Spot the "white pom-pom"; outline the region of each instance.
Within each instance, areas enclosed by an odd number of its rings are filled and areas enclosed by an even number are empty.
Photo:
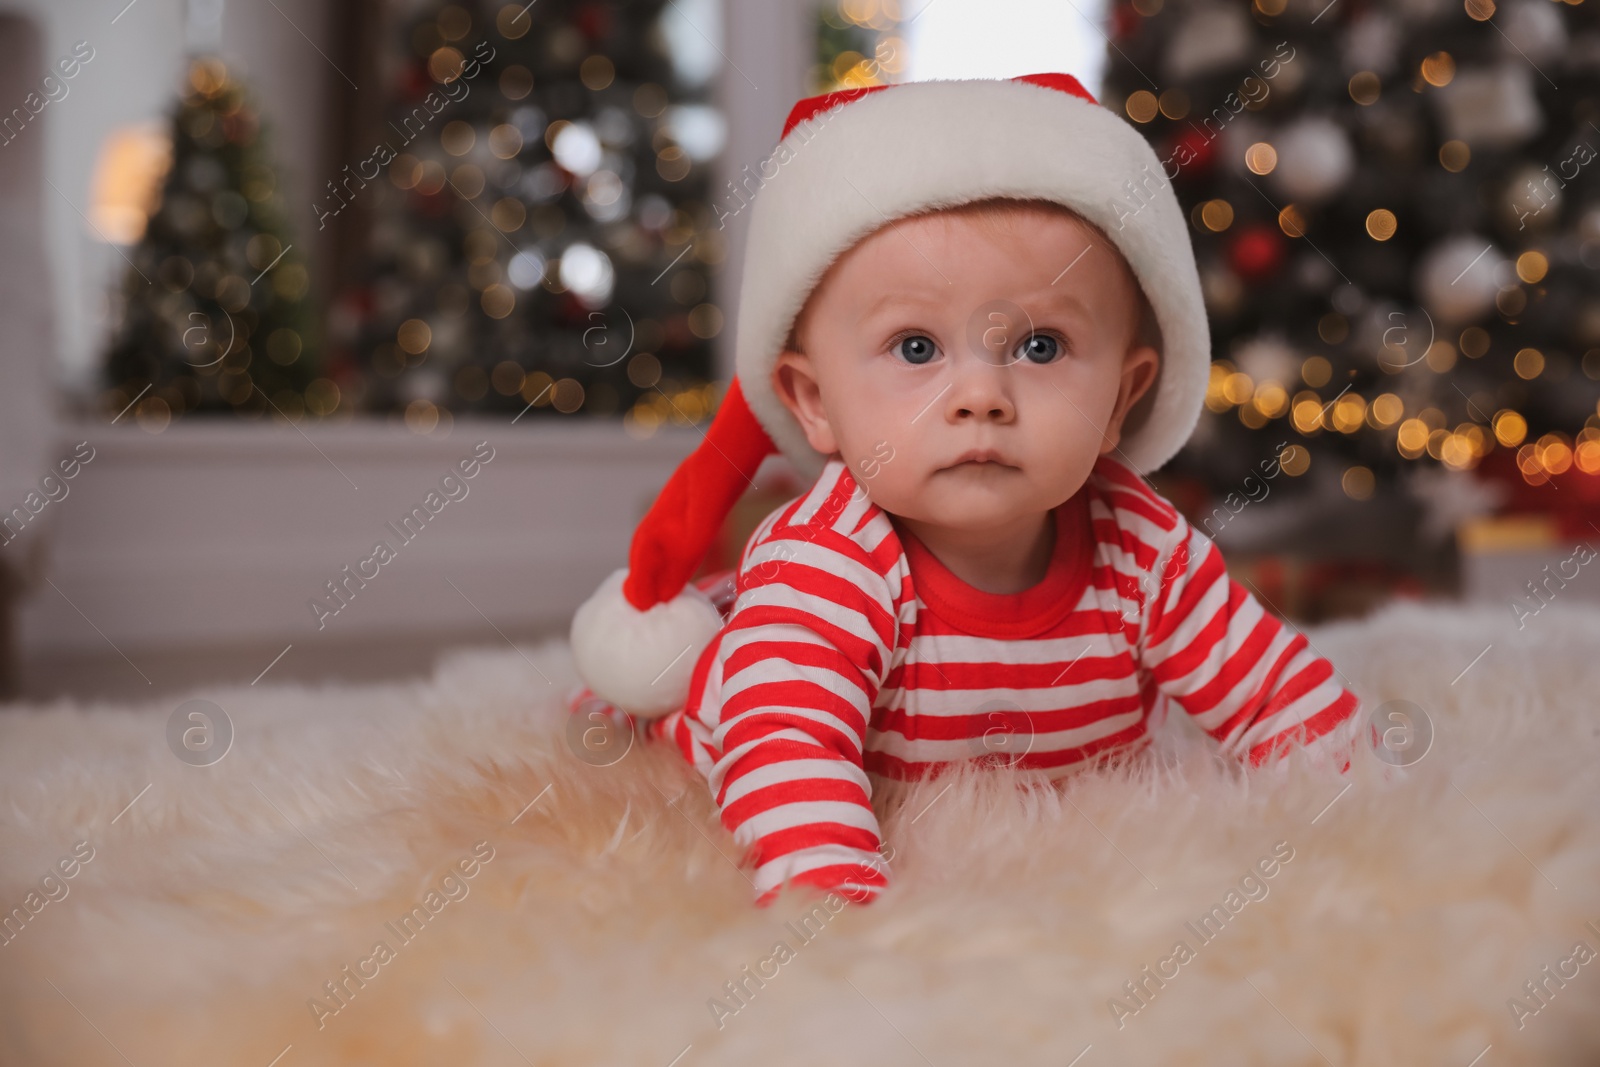
[[[685,705],[692,673],[700,654],[722,627],[722,615],[708,597],[690,584],[671,600],[641,612],[628,602],[621,590],[628,569],[615,570],[574,614],[569,641],[579,675],[597,696],[638,717],[660,717]]]

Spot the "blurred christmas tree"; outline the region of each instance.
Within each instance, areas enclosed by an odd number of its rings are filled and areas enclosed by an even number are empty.
[[[139,424],[155,431],[188,411],[229,411],[259,415],[274,409],[290,419],[331,410],[338,403],[337,391],[325,379],[317,379],[306,269],[294,248],[260,122],[241,87],[216,58],[201,58],[191,64],[188,83],[171,122],[171,160],[158,201],[132,254],[116,310],[118,321],[105,370],[109,391],[102,404],[114,413],[136,400]]]
[[[907,43],[895,33],[902,25],[888,5],[842,0],[837,3],[822,3],[816,9],[816,60],[808,74],[809,94],[819,94],[845,89],[866,87],[894,82],[904,69]]]
[[[1114,9],[1110,65],[1101,100],[1143,127],[1166,171],[1189,218],[1212,324],[1214,366],[1201,430],[1171,470],[1199,480],[1220,497],[1274,456],[1291,477],[1276,484],[1361,500],[1387,494],[1427,499],[1425,510],[1482,511],[1494,494],[1470,501],[1471,486],[1499,482],[1501,496],[1561,477],[1592,483],[1600,470],[1600,286],[1600,164],[1600,6],[1549,0],[1415,0],[1389,5],[1321,0],[1255,0],[1253,5],[1164,0],[1119,0]],[[1138,210],[1137,176],[1130,175],[1128,210]]]
[[[373,215],[361,283],[343,294],[335,312],[336,381],[368,411],[402,411],[413,430],[426,433],[448,425],[452,411],[613,414],[622,410],[629,431],[646,436],[664,422],[699,422],[714,409],[719,393],[711,379],[711,340],[723,329],[723,313],[709,298],[709,276],[726,252],[708,194],[709,166],[726,137],[722,117],[702,99],[718,63],[716,5],[692,0],[651,0],[621,6],[577,0],[548,0],[538,4],[423,4],[401,29],[390,78],[393,102],[373,154],[343,173],[317,211],[334,215],[355,202]]]

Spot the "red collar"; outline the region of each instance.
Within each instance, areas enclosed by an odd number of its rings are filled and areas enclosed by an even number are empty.
[[[910,569],[914,588],[925,605],[944,620],[973,635],[1000,638],[1024,638],[1044,632],[1069,614],[1077,605],[1090,578],[1093,533],[1088,514],[1088,490],[1087,485],[1052,512],[1056,526],[1055,540],[1046,573],[1037,584],[1015,593],[992,593],[976,589],[954,574],[909,530],[895,524]]]

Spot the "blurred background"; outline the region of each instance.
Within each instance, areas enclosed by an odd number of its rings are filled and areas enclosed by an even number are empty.
[[[710,421],[730,375],[744,228],[786,113],[801,95],[886,82],[1068,71],[1148,137],[1189,219],[1211,319],[1213,362],[1205,416],[1186,451],[1152,478],[1280,613],[1300,623],[1359,617],[1400,596],[1494,603],[1524,621],[1553,598],[1600,598],[1600,389],[1600,11],[1595,0],[1312,0],[738,0],[463,2],[420,0],[6,0],[0,4],[0,315],[0,690],[11,697],[159,695],[202,681],[396,678],[425,671],[444,647],[563,635],[573,610],[625,556],[632,527]],[[803,488],[773,456],[705,565],[729,566],[755,522]]]

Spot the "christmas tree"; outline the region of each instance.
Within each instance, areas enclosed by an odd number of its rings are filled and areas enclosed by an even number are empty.
[[[157,431],[188,411],[231,411],[254,415],[274,412],[291,419],[326,413],[339,405],[337,388],[318,377],[306,268],[293,242],[260,121],[242,88],[215,57],[195,60],[171,123],[171,161],[157,205],[131,255],[117,307],[118,323],[107,361],[105,408],[115,413],[135,402],[139,424]]]
[[[1295,0],[1218,5],[1180,0],[1120,0],[1114,10],[1105,102],[1143,128],[1189,217],[1212,325],[1213,363],[1207,413],[1194,441],[1171,469],[1203,482],[1216,497],[1234,490],[1266,459],[1286,492],[1319,488],[1359,500],[1389,493],[1435,496],[1438,483],[1501,483],[1502,496],[1562,478],[1592,483],[1600,467],[1600,315],[1595,272],[1600,263],[1600,87],[1600,8],[1548,0],[1424,0],[1392,5]],[[1139,209],[1137,184],[1130,184],[1127,211]]]
[[[816,16],[816,60],[809,73],[809,94],[819,94],[845,89],[861,88],[893,82],[904,70],[906,47],[904,40],[895,34],[902,22],[888,6],[875,3],[819,4]]]
[[[706,50],[704,5],[653,0],[625,5],[549,0],[536,5],[425,5],[400,28],[388,120],[372,155],[333,183],[318,212],[336,215],[353,206],[372,215],[361,282],[342,294],[335,316],[335,379],[369,411],[402,411],[413,430],[426,433],[448,425],[453,412],[500,412],[529,419],[559,414],[623,415],[629,431],[646,436],[663,423],[707,419],[719,396],[711,377],[711,341],[724,327],[722,311],[710,299],[709,278],[726,251],[709,193],[709,166],[725,138],[721,116],[702,101],[713,68],[683,61]]]

